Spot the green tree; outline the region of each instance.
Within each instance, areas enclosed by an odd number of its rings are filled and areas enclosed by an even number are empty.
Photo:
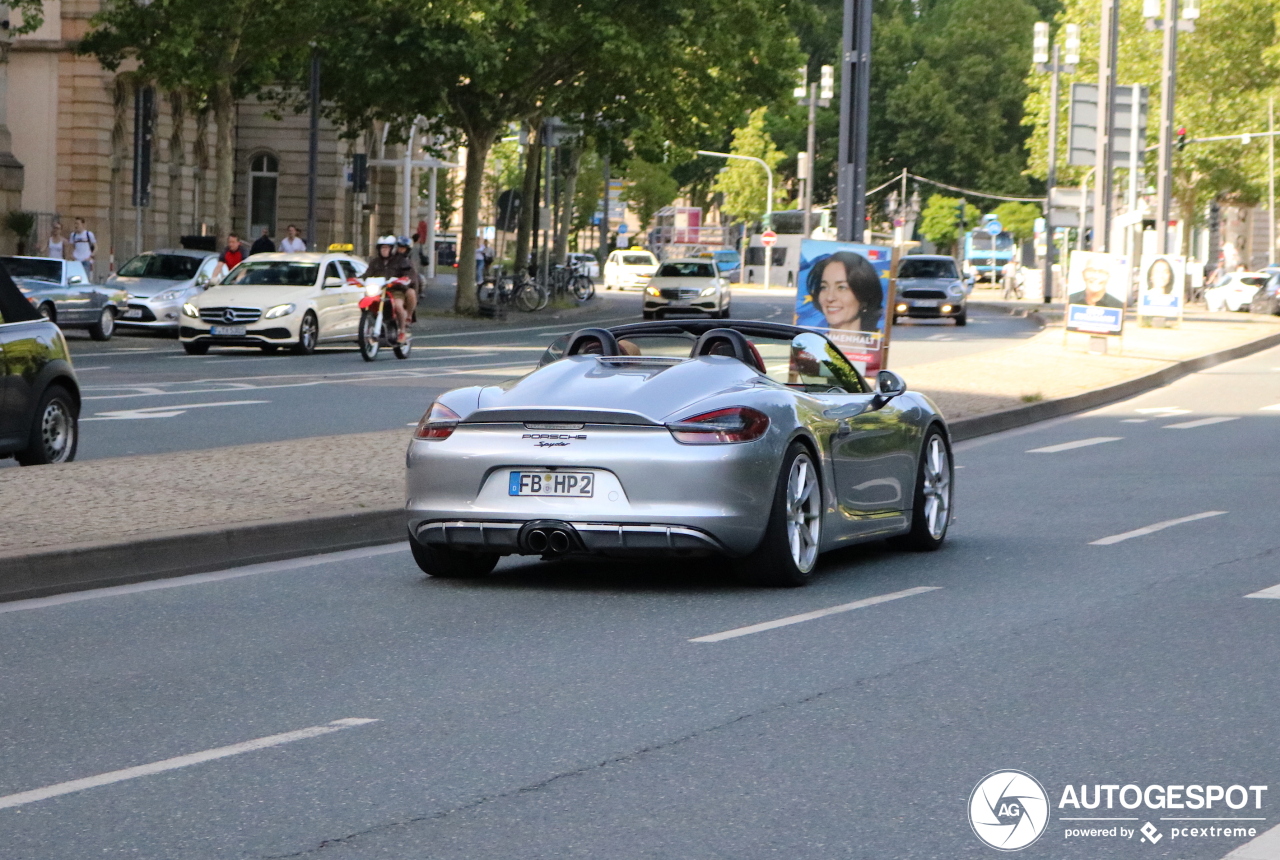
[[[722,210],[733,218],[748,222],[759,221],[765,215],[768,192],[768,178],[766,172],[758,163],[732,158],[716,179],[713,188],[724,195]],[[782,161],[783,155],[765,129],[767,108],[758,108],[749,115],[747,124],[735,130],[730,152],[736,155],[748,156],[761,159],[773,170]],[[775,179],[774,198],[771,208],[777,209],[785,198]]]
[[[640,223],[639,232],[644,234],[658,210],[670,204],[679,193],[679,185],[665,165],[636,158],[628,162],[623,173],[626,183],[620,197],[632,209]]]
[[[1004,230],[1012,235],[1016,242],[1022,242],[1033,238],[1035,221],[1043,215],[1042,208],[1034,204],[1006,201],[995,208],[994,213]]]
[[[1190,137],[1213,136],[1267,128],[1267,99],[1280,85],[1280,53],[1277,49],[1280,0],[1219,0],[1203,6],[1194,32],[1179,33],[1177,90],[1174,125],[1188,128]],[[1246,205],[1260,200],[1266,179],[1266,146],[1229,141],[1191,145],[1174,157],[1174,193],[1180,220],[1195,224],[1211,199],[1219,198]],[[1161,34],[1144,29],[1142,0],[1122,0],[1118,72],[1119,80],[1149,82],[1151,113],[1148,144],[1156,142],[1160,99]],[[1074,75],[1062,78],[1063,93],[1068,93],[1070,83],[1096,81],[1099,5],[1091,0],[1065,0],[1056,22],[1060,39],[1062,23],[1082,24],[1082,61]],[[1025,123],[1031,128],[1029,172],[1042,177],[1047,167],[1048,76],[1031,71],[1027,77],[1031,90],[1026,101]],[[1079,184],[1087,168],[1058,164],[1058,184]],[[1060,123],[1059,154],[1067,152],[1066,98]],[[1146,164],[1149,184],[1155,168],[1153,157]]]
[[[923,211],[918,229],[921,235],[936,245],[954,247],[963,235],[958,218],[958,207],[963,202],[961,198],[934,194],[929,198]],[[971,204],[964,202],[965,223],[971,231],[981,219],[981,211]]]
[[[95,56],[107,69],[116,70],[129,58],[138,62],[137,77],[168,89],[191,93],[197,102],[209,103],[216,121],[214,217],[219,234],[230,232],[235,156],[235,100],[257,92],[284,75],[286,70],[304,63],[312,35],[317,32],[316,16],[321,0],[301,6],[280,0],[159,0],[147,3],[124,0],[108,0],[91,22],[92,29],[78,47],[78,52]]]

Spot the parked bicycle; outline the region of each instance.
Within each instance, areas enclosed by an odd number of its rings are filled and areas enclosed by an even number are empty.
[[[594,296],[595,290],[593,281],[586,273],[586,268],[584,264],[579,263],[570,266],[558,265],[553,268],[550,273],[551,287],[550,292],[554,295],[561,295],[572,294],[579,303],[585,302]]]

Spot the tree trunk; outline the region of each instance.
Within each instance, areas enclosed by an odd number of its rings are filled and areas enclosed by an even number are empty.
[[[116,78],[113,93],[113,122],[111,141],[108,229],[108,248],[109,266],[114,267],[114,255],[122,233],[119,215],[120,179],[125,157],[126,118],[131,86],[127,76],[121,74]]]
[[[553,256],[554,263],[563,264],[566,260],[568,237],[573,224],[575,209],[576,184],[578,179],[583,151],[581,142],[570,150],[567,168],[562,187],[561,221]]]
[[[232,231],[232,208],[235,150],[235,107],[229,78],[215,84],[213,95],[213,107],[216,126],[215,161],[215,203],[214,208],[215,234],[225,239]]]
[[[477,311],[475,254],[478,240],[479,216],[487,157],[497,133],[490,129],[468,131],[467,136],[466,173],[463,192],[463,208],[458,243],[457,280],[454,309],[456,313],[471,315]]]
[[[525,169],[521,194],[521,206],[518,226],[514,264],[517,270],[524,270],[528,265],[537,207],[536,200],[541,172],[542,144],[540,129],[541,122],[530,121],[528,125],[528,144],[526,154]]]
[[[179,244],[182,231],[182,214],[183,192],[182,169],[185,163],[185,124],[186,118],[185,103],[181,92],[174,91],[169,94],[171,121],[171,132],[169,142],[168,235],[167,241],[176,248]]]

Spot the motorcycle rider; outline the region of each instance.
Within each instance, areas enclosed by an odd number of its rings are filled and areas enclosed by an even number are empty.
[[[387,287],[388,297],[392,300],[393,311],[399,330],[398,343],[404,343],[407,338],[409,316],[416,304],[416,273],[406,255],[396,253],[397,238],[392,235],[385,235],[377,240],[376,252],[370,259],[368,268],[365,273],[365,277],[381,277],[389,279],[406,278],[409,284],[393,284]]]

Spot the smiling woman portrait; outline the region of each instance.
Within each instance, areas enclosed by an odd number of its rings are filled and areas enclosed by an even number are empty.
[[[807,279],[807,288],[815,306],[821,311],[831,330],[877,331],[883,307],[883,291],[878,273],[868,260],[854,252],[842,251],[834,253],[814,264]]]

